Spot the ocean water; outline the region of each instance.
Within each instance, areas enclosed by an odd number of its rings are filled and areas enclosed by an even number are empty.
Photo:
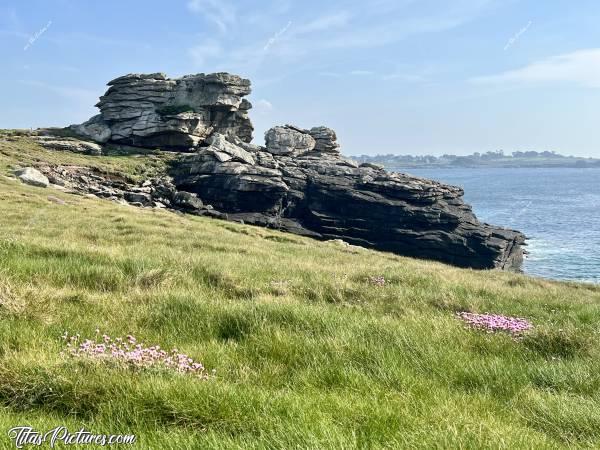
[[[561,280],[573,280],[600,283],[600,169],[490,169],[408,169],[403,172],[463,187],[465,191],[465,200],[472,205],[475,213],[481,221],[522,231],[528,237],[526,249],[529,253],[524,264],[524,271],[532,275]]]

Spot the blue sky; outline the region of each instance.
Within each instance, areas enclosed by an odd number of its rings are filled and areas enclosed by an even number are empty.
[[[109,80],[130,72],[164,72],[171,76],[202,72],[227,71],[251,78],[253,85],[251,114],[256,127],[255,141],[262,143],[264,131],[276,124],[291,123],[304,127],[324,124],[337,130],[345,155],[388,153],[435,154],[498,150],[553,150],[567,154],[600,157],[600,2],[594,0],[405,0],[342,1],[290,0],[173,0],[169,1],[1,0],[0,5],[0,46],[3,63],[0,73],[0,128],[59,126],[82,122],[97,112],[93,106]]]

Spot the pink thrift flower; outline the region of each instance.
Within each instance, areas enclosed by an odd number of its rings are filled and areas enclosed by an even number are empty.
[[[491,314],[480,314],[465,312],[456,313],[458,318],[465,322],[471,327],[489,332],[504,331],[514,335],[519,335],[533,328],[533,326],[527,319]]]
[[[85,357],[93,359],[111,359],[136,368],[163,368],[180,373],[191,374],[203,379],[211,378],[209,374],[201,363],[196,362],[186,354],[180,353],[176,348],[168,352],[161,349],[158,345],[147,347],[142,343],[136,344],[137,340],[132,335],[128,335],[125,340],[121,338],[112,339],[109,335],[103,334],[99,343],[88,338],[78,345],[79,335],[71,336],[66,345],[71,357]],[[68,335],[66,331],[62,338],[67,340]],[[135,345],[132,350],[128,344]]]

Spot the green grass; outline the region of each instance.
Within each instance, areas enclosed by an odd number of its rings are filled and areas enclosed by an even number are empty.
[[[139,448],[159,449],[232,448],[587,448],[600,446],[600,346],[599,341],[600,287],[547,281],[510,273],[473,271],[366,250],[348,249],[266,229],[160,211],[140,209],[23,185],[6,176],[14,164],[84,164],[141,177],[150,156],[89,157],[42,150],[23,137],[3,142],[0,137],[0,440],[4,449],[11,446],[4,430],[26,423],[44,431],[64,424],[75,430],[82,426],[95,432],[137,434]],[[162,372],[131,372],[118,367],[61,357],[63,331],[93,337],[96,327],[114,337],[130,333],[148,343],[177,348],[218,372],[209,382]],[[536,330],[522,341],[465,329],[453,316],[458,311],[491,312],[526,317],[535,323]],[[383,275],[388,280],[384,288],[371,285],[366,278]],[[65,200],[66,206],[49,201],[48,194]]]
[[[133,181],[138,181],[164,173],[169,163],[177,156],[173,153],[130,147],[123,148],[110,146],[103,151],[107,156],[95,157],[75,153],[55,151],[42,148],[30,139],[27,135],[30,131],[24,130],[0,130],[0,167],[3,173],[7,174],[11,171],[5,169],[19,165],[23,166],[54,165],[63,165],[84,166],[97,169],[103,172],[122,175]]]

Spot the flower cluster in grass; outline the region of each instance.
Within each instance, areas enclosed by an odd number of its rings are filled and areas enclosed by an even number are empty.
[[[465,312],[457,312],[457,317],[468,324],[470,327],[487,331],[488,332],[504,331],[514,335],[519,335],[533,328],[533,325],[527,320],[523,318],[518,318],[500,315],[488,314],[481,314]]]
[[[122,364],[127,367],[137,369],[154,368],[165,369],[179,373],[193,375],[202,379],[207,379],[214,374],[215,370],[210,374],[202,364],[195,361],[186,354],[179,352],[176,348],[169,351],[162,350],[159,345],[147,346],[138,342],[134,336],[129,335],[125,338],[112,338],[105,334],[101,336],[98,329],[96,340],[88,339],[81,341],[79,334],[69,336],[68,331],[61,337],[66,343],[67,349],[66,354],[78,358],[89,358],[99,360],[112,361]]]
[[[381,287],[385,286],[386,282],[385,278],[382,276],[371,276],[367,279],[369,283],[379,287]]]

